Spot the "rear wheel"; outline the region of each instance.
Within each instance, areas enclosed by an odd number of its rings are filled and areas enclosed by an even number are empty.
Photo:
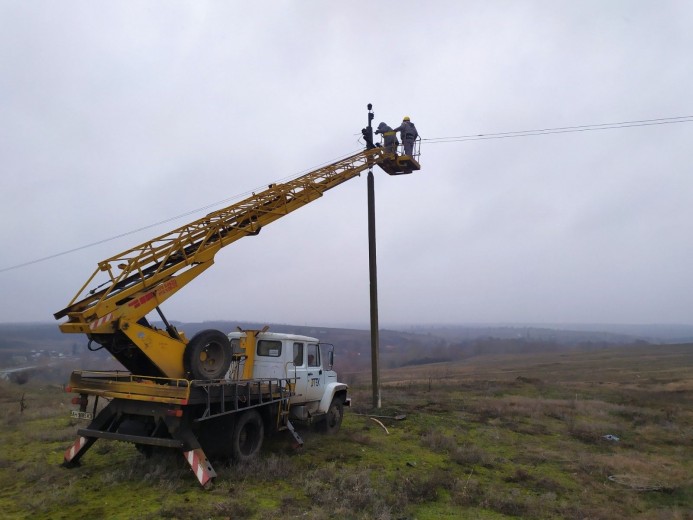
[[[262,445],[264,434],[264,424],[260,415],[257,410],[252,409],[243,413],[237,421],[234,430],[232,437],[232,453],[233,459],[239,462],[245,462],[250,460],[257,456]]]
[[[230,343],[226,335],[217,330],[209,329],[197,333],[189,342],[184,352],[184,369],[189,378],[200,380],[210,380],[224,378],[230,366],[232,355]]]
[[[235,425],[235,414],[230,414],[199,422],[194,432],[198,439],[206,455],[210,458],[216,460],[228,460],[232,457],[231,442],[233,436]]]
[[[118,427],[117,433],[145,437],[150,437],[155,427],[152,418],[140,419],[125,418]],[[151,457],[153,450],[153,446],[137,443],[135,443],[135,448],[147,458]]]

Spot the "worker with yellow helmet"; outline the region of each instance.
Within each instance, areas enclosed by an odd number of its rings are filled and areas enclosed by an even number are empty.
[[[415,141],[418,136],[417,130],[415,126],[411,121],[409,116],[404,116],[403,120],[401,125],[393,130],[395,132],[399,131],[404,150],[404,155],[409,156],[413,156],[413,149]]]

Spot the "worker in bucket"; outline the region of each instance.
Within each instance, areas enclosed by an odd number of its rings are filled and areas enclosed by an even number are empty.
[[[399,131],[404,150],[404,155],[411,156],[413,155],[413,151],[414,143],[418,135],[415,125],[411,121],[409,116],[404,116],[402,123],[400,126],[394,129],[395,132]]]
[[[384,148],[387,153],[396,154],[397,148],[399,143],[396,137],[396,132],[389,126],[385,122],[380,122],[376,131],[375,130],[375,134],[382,134],[384,139]]]

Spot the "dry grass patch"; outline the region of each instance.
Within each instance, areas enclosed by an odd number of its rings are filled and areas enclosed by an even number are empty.
[[[602,466],[608,476],[618,475],[622,476],[624,481],[628,480],[625,476],[630,476],[633,481],[648,482],[663,489],[674,489],[693,484],[693,476],[668,457],[630,451],[621,453],[607,454],[598,454],[594,456],[595,463]]]
[[[181,454],[167,449],[147,460],[132,445],[100,440],[85,457],[82,466],[69,471],[59,466],[61,442],[67,449],[77,425],[67,417],[69,394],[30,382],[20,387],[0,384],[0,434],[5,452],[0,463],[0,481],[4,489],[0,504],[7,517],[62,518],[108,518],[116,504],[123,518],[215,518],[396,519],[452,517],[513,517],[538,519],[633,518],[641,520],[688,520],[693,499],[693,397],[690,390],[690,363],[681,362],[685,354],[693,362],[693,350],[673,349],[678,357],[668,365],[660,347],[648,363],[641,360],[644,351],[550,353],[534,356],[480,356],[463,364],[446,367],[420,367],[384,372],[383,410],[370,409],[372,394],[368,385],[351,389],[354,406],[346,412],[342,433],[326,438],[308,429],[301,433],[307,445],[299,452],[290,451],[285,440],[268,438],[261,458],[249,464],[227,466],[215,461],[218,476],[211,490],[201,490]],[[644,477],[661,484],[657,491],[636,491],[609,476]],[[390,430],[390,436],[365,417],[355,417],[354,412],[391,416],[408,414],[405,421],[382,420]],[[602,439],[606,433],[621,437],[617,443]],[[19,402],[25,392],[27,408],[21,413]]]

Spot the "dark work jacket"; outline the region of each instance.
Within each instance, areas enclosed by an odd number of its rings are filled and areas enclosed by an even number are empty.
[[[383,135],[384,139],[383,144],[386,149],[391,149],[395,147],[399,144],[396,137],[396,132],[390,127],[386,124],[381,122],[378,126],[377,132]]]
[[[396,132],[399,131],[403,141],[408,140],[415,140],[418,135],[415,125],[409,121],[403,121],[401,125],[393,130]]]

